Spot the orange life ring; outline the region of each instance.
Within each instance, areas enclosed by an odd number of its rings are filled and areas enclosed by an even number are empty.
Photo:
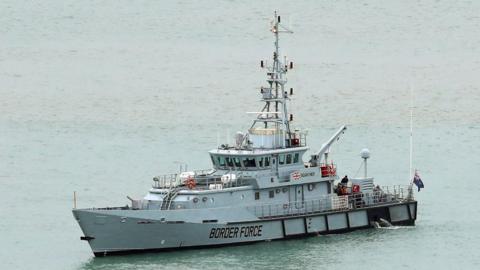
[[[327,169],[329,177],[330,176],[335,176],[336,174],[336,169],[334,163],[333,165],[333,160],[331,164],[326,164]]]
[[[187,179],[185,183],[188,188],[191,189],[195,188],[196,184],[195,179],[191,177],[187,178]]]

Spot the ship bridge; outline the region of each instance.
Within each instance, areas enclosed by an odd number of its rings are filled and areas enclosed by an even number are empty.
[[[302,159],[303,154],[310,148],[307,147],[291,147],[293,148],[270,149],[254,149],[250,150],[234,149],[216,149],[209,152],[214,169],[221,170],[243,171],[248,170],[277,170],[281,167],[294,166],[304,166]]]

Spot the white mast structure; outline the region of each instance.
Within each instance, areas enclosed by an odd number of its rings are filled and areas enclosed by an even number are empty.
[[[293,68],[293,61],[287,65],[285,56],[282,62],[280,55],[279,46],[279,33],[294,33],[280,23],[281,19],[275,12],[272,24],[271,31],[275,36],[275,50],[273,54],[273,65],[267,66],[262,59],[261,67],[267,69],[267,77],[268,87],[261,87],[262,101],[266,102],[261,112],[254,112],[257,116],[249,131],[251,137],[257,137],[257,141],[261,141],[260,147],[264,147],[264,141],[273,135],[274,142],[271,145],[273,149],[279,147],[284,148],[290,146],[292,136],[289,122],[293,120],[291,116],[289,117],[287,109],[287,100],[289,100],[288,94],[285,90],[285,85],[287,82],[286,74],[288,70]],[[257,123],[263,123],[263,129],[254,128]],[[293,88],[290,88],[290,95],[293,94]]]

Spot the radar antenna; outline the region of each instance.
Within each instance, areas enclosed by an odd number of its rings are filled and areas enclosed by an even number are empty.
[[[281,24],[281,18],[275,10],[274,19],[271,23],[271,31],[275,37],[273,57],[273,63],[270,67],[262,59],[261,67],[267,69],[267,77],[268,87],[261,87],[262,100],[265,104],[261,112],[257,112],[257,117],[249,130],[251,134],[257,123],[262,123],[265,130],[272,129],[275,134],[278,132],[281,139],[278,142],[280,147],[291,147],[292,135],[289,122],[293,120],[293,116],[288,114],[287,105],[289,98],[289,93],[284,89],[287,82],[286,74],[289,69],[293,69],[293,62],[287,63],[286,57],[282,59],[280,55],[279,36],[280,33],[294,33],[289,29]],[[290,88],[290,95],[293,95],[293,88]]]

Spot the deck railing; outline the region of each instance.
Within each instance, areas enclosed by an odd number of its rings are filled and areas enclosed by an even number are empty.
[[[221,176],[217,175],[212,177],[214,170],[210,169],[205,170],[195,170],[191,176],[196,180],[196,184],[201,186],[200,190],[201,189],[218,189],[220,184],[222,186],[219,188],[234,187],[250,185],[251,177],[245,176],[244,177],[243,172],[235,171],[230,171],[225,174],[229,175],[233,178],[228,181],[222,181]],[[157,176],[153,178],[154,183],[153,183],[152,187],[158,189],[171,189],[182,185],[183,180],[180,174],[167,174],[163,175]]]
[[[181,180],[180,179],[179,174],[165,174],[167,175],[162,175],[154,177],[153,179],[154,183],[152,187],[155,188],[167,188],[174,187],[180,185]]]
[[[247,206],[247,209],[255,214],[258,218],[272,218],[284,216],[301,215],[324,212],[328,212],[355,209],[378,205],[387,203],[398,202],[413,200],[413,194],[408,192],[408,187],[400,186],[391,186],[389,187],[384,187],[371,193],[358,193],[347,195],[339,196],[336,194],[330,194],[314,200],[304,201],[299,201],[287,203],[275,204],[267,204],[251,206]]]
[[[170,188],[178,186],[182,184],[181,174],[180,173],[176,173],[174,174],[170,174],[160,175],[153,178],[154,184],[151,186],[154,188]],[[204,169],[200,170],[194,170],[193,173],[193,178],[205,176],[212,173],[214,171],[211,169]]]
[[[320,197],[314,200],[288,202],[286,203],[268,204],[248,205],[242,206],[259,218],[264,219],[275,218],[285,216],[292,216],[326,212],[332,212],[346,210],[358,209],[385,204],[400,202],[408,202],[414,200],[412,186],[398,186],[385,186],[372,192],[361,193],[339,196],[336,194],[331,194]],[[116,207],[94,208],[88,208],[91,210],[103,210],[152,209],[148,207],[148,201],[142,199],[138,200],[132,200],[132,206]],[[173,208],[169,207],[164,211],[176,211],[183,208]],[[232,206],[215,207],[215,209],[224,208],[232,209]],[[170,177],[159,178],[169,180]]]

